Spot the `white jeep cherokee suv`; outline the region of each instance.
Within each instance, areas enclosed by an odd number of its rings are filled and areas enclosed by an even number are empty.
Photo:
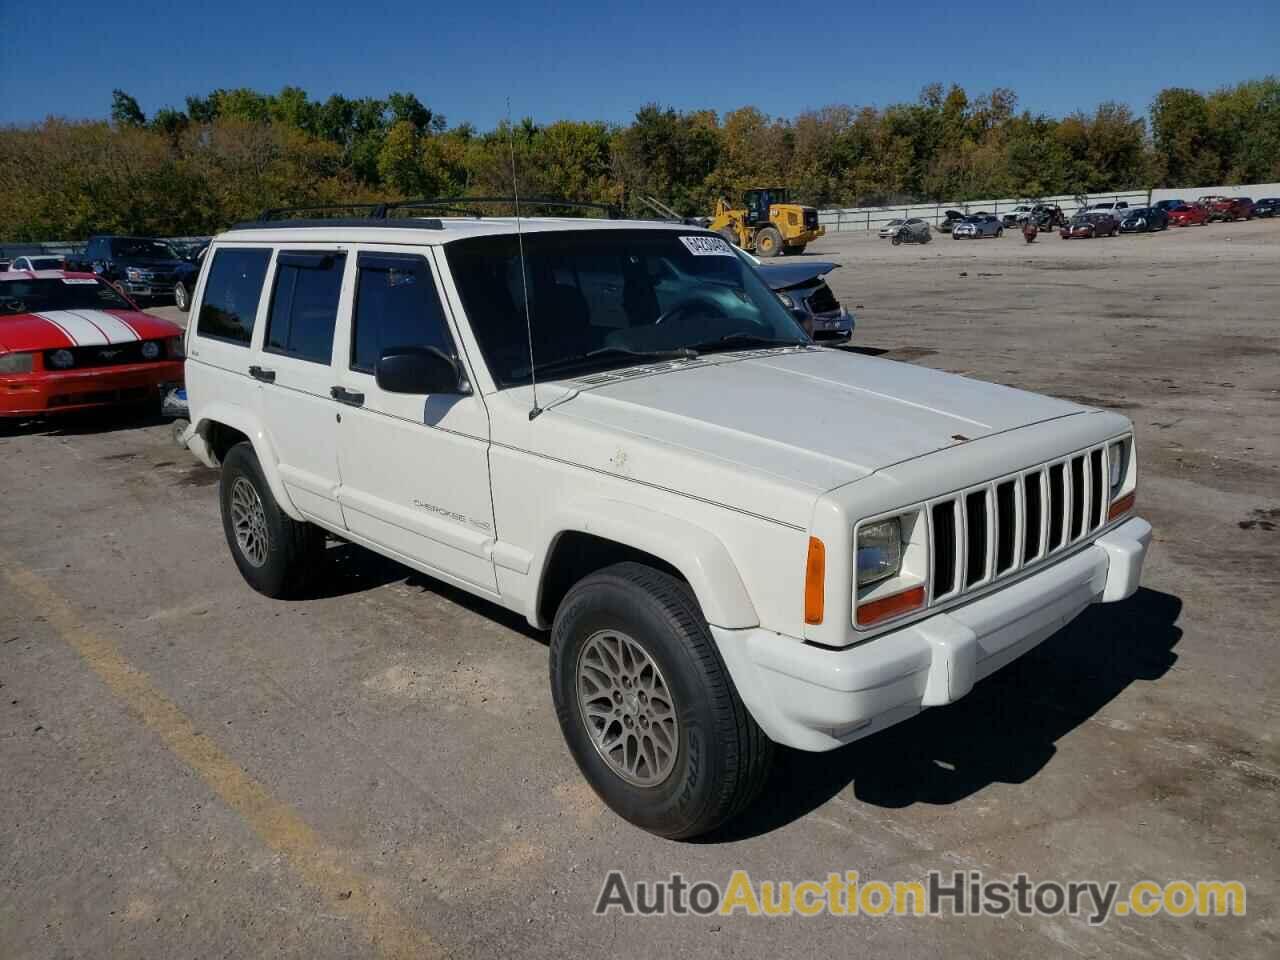
[[[377,211],[368,219],[245,223],[214,239],[196,287],[186,345],[191,424],[181,439],[204,464],[221,467],[220,505],[229,550],[248,584],[272,598],[304,591],[329,535],[364,546],[523,615],[550,633],[550,689],[567,744],[588,782],[619,815],[662,836],[690,838],[742,811],[764,782],[774,742],[809,751],[827,751],[967,693],[976,682],[1056,632],[1092,603],[1122,600],[1136,591],[1152,528],[1132,514],[1138,472],[1131,422],[1117,414],[906,364],[815,347],[747,260],[715,234],[679,224],[571,219],[478,219],[408,219]]]

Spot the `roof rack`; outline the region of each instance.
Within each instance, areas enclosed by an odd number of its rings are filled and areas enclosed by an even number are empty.
[[[268,221],[293,218],[295,214],[325,211],[348,210],[354,211],[361,210],[368,211],[369,218],[381,218],[386,215],[382,212],[386,206],[381,203],[333,203],[307,206],[270,208],[263,210],[258,217],[258,221]]]
[[[438,219],[410,216],[390,216],[396,211],[433,210],[481,219],[483,215],[473,207],[482,204],[508,204],[514,208],[516,200],[510,197],[468,197],[457,197],[409,200],[377,203],[339,203],[292,207],[269,208],[262,211],[257,220],[237,223],[231,229],[263,229],[281,225],[292,227],[315,227],[344,226],[443,229],[443,223]],[[618,208],[607,204],[536,197],[519,200],[521,207],[559,207],[601,211],[610,219],[620,219],[621,213]],[[362,212],[350,218],[300,218],[296,215],[339,210]]]
[[[384,217],[394,211],[426,208],[444,210],[479,218],[483,215],[473,210],[473,205],[498,203],[511,205],[514,209],[516,201],[514,197],[487,197],[455,196],[444,198],[420,199],[393,202],[382,205],[382,213]],[[617,207],[609,204],[538,197],[520,198],[519,203],[522,208],[557,207],[601,211],[608,219],[620,219],[621,213]]]

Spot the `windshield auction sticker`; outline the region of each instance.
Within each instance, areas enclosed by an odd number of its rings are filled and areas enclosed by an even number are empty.
[[[739,913],[763,917],[832,915],[837,916],[1073,916],[1097,927],[1114,917],[1241,917],[1246,913],[1246,889],[1241,881],[1208,880],[1160,882],[1145,879],[1128,885],[1114,880],[1036,880],[1021,872],[1013,877],[990,878],[977,871],[930,872],[921,880],[889,882],[862,878],[856,870],[803,880],[756,880],[739,868],[724,881],[694,880],[677,873],[664,880],[631,882],[618,870],[608,873],[593,910],[596,915],[659,916],[673,915],[730,916]]]
[[[727,241],[720,237],[700,235],[690,236],[682,235],[678,238],[692,254],[699,256],[735,256],[731,247]]]

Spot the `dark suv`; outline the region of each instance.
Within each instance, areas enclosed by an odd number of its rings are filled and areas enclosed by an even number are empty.
[[[132,297],[139,298],[172,297],[181,310],[188,310],[199,267],[178,254],[167,242],[155,239],[118,236],[94,236],[89,239],[83,259],[89,268]]]

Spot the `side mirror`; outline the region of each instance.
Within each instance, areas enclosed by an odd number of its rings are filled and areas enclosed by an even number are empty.
[[[435,347],[392,347],[383,351],[375,367],[375,378],[379,387],[387,392],[409,394],[461,394],[468,391],[456,362]]]

